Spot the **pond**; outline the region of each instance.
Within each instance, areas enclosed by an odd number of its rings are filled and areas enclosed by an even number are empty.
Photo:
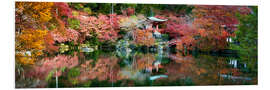
[[[53,88],[68,87],[119,87],[142,86],[179,86],[202,85],[248,85],[257,84],[257,73],[252,72],[247,66],[247,63],[242,61],[235,57],[230,57],[218,56],[200,53],[189,55],[183,55],[180,53],[174,53],[169,51],[147,52],[132,50],[128,53],[121,53],[118,51],[101,51],[97,50],[93,52],[77,52],[77,51],[61,53],[41,58],[33,65],[25,67],[16,66],[16,88],[21,88],[28,87],[32,88],[49,87]]]

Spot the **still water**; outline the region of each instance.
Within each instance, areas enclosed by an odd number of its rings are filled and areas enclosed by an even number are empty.
[[[114,87],[145,86],[179,86],[202,85],[244,85],[257,84],[257,73],[252,72],[247,66],[247,63],[233,57],[224,57],[205,54],[189,55],[183,55],[179,53],[160,52],[152,53],[146,53],[133,51],[129,53],[123,53],[108,51],[110,52],[95,51],[93,52],[72,52],[53,55],[46,57],[40,58],[40,60],[31,66],[16,68],[16,88],[31,88],[48,87],[52,88],[69,87]]]

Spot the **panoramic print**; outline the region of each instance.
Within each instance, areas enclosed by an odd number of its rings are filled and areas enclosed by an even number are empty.
[[[123,87],[178,86],[224,85],[257,85],[258,81],[258,8],[257,6],[204,5],[161,4],[98,3],[49,2],[15,2],[15,88],[79,88],[83,87],[87,88],[96,87]]]

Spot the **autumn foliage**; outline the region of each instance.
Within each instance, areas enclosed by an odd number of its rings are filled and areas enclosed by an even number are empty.
[[[195,6],[195,9],[192,11],[194,15],[195,19],[193,23],[194,25],[194,27],[196,27],[202,35],[200,36],[204,37],[200,39],[201,41],[201,43],[199,43],[198,47],[203,50],[212,50],[225,49],[228,45],[226,41],[227,38],[230,37],[234,36],[234,33],[233,33],[236,29],[239,22],[236,16],[236,14],[244,14],[242,15],[248,14],[250,13],[250,9],[248,7],[228,6]]]
[[[102,42],[104,41],[108,41],[108,40],[113,42],[117,39],[119,30],[118,19],[119,19],[117,15],[114,14],[110,15],[103,15],[101,14],[97,16],[99,17],[91,16],[80,15],[75,17],[79,20],[80,20],[80,28],[79,32],[83,34],[85,36],[92,37],[94,35],[89,33],[93,33],[96,34],[98,39]],[[84,38],[86,37],[82,37]]]
[[[16,48],[14,49],[21,51],[16,53],[16,58],[18,61],[19,62],[25,64],[33,64],[33,63],[35,60],[35,58],[42,55],[45,48],[44,38],[47,33],[47,31],[45,30],[34,30],[28,29],[30,30],[23,30],[21,34],[21,35],[16,36],[16,41],[15,46]],[[32,53],[30,53],[26,54],[27,51]]]
[[[150,47],[148,46],[153,46],[155,43],[155,39],[152,34],[152,31],[150,30],[141,30],[137,29],[136,31],[135,29],[135,41],[134,42],[139,45],[143,46],[144,45]]]
[[[17,2],[16,4],[16,8],[17,10],[15,11],[19,14],[22,14],[25,18],[26,19],[32,20],[31,19],[31,18],[38,22],[43,23],[48,22],[51,18],[52,20],[52,17],[51,10],[54,4],[50,2]]]
[[[218,50],[227,48],[228,46],[227,38],[235,36],[234,33],[239,23],[236,14],[246,15],[251,13],[251,11],[248,7],[240,6],[201,6],[203,5],[194,6],[191,13],[186,15],[174,13],[176,12],[153,10],[159,14],[154,16],[155,17],[167,21],[160,23],[149,21],[154,25],[144,26],[142,25],[150,23],[142,23],[147,20],[144,15],[136,14],[136,7],[128,7],[120,11],[120,15],[112,12],[110,14],[98,13],[93,15],[81,10],[88,4],[78,4],[78,5],[61,2],[57,2],[53,3],[49,2],[16,2],[16,10],[15,14],[16,24],[16,51],[21,52],[29,51],[32,53],[39,52],[38,56],[45,52],[51,54],[58,51],[58,45],[61,43],[67,43],[72,42],[76,45],[92,42],[88,41],[95,38],[96,42],[105,43],[109,42],[114,43],[123,37],[121,33],[131,32],[133,39],[132,43],[138,46],[145,46],[149,47],[155,45],[156,39],[153,34],[156,31],[169,36],[169,41],[166,43],[170,45],[176,45],[176,50],[193,50],[194,48],[198,48],[203,51]],[[90,5],[86,9],[91,11]]]

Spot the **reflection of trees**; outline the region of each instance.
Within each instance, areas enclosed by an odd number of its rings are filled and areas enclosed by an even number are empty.
[[[90,80],[97,79],[100,81],[107,80],[114,82],[118,80],[121,77],[118,74],[118,73],[120,70],[120,66],[118,64],[118,59],[114,56],[106,57],[108,56],[101,56],[97,61],[95,64],[96,65],[90,64],[93,63],[93,60],[87,61],[85,63],[81,64],[81,73],[78,78],[79,78],[80,81],[86,81],[90,79]]]
[[[151,70],[152,72],[152,65],[155,60],[154,54],[153,54],[147,53],[149,54],[137,54],[133,56],[132,55],[132,60],[131,64],[126,66],[127,67],[122,68],[121,72],[120,74],[123,79],[129,79],[133,80],[142,81],[146,80],[147,76],[148,78],[150,74],[144,73],[141,71],[146,70]]]
[[[57,77],[61,76],[65,68],[69,68],[68,69],[75,67],[77,64],[78,66],[78,58],[75,54],[75,56],[63,55],[57,55],[59,56],[51,57],[47,57],[41,60],[34,65],[28,68],[25,68],[25,74],[26,78],[24,79],[20,77],[22,77],[25,75],[17,77],[16,78],[16,87],[44,87],[48,84],[47,83],[45,80],[51,79],[51,77]],[[32,69],[29,69],[30,68]]]
[[[197,58],[200,58],[200,60],[196,60],[196,63],[197,67],[205,70],[205,73],[204,74],[200,74],[198,77],[194,77],[194,81],[196,84],[205,85],[222,84],[219,82],[222,82],[218,75],[218,73],[219,73],[221,69],[225,69],[229,67],[226,67],[226,62],[225,58],[221,57],[216,57],[208,55],[201,55]]]
[[[206,55],[200,55],[197,60],[191,56],[183,56],[179,54],[175,54],[175,55],[172,54],[168,57],[170,58],[174,61],[166,65],[164,65],[164,67],[167,71],[168,78],[169,80],[167,81],[173,82],[178,80],[181,79],[191,78],[192,82],[196,84],[197,85],[206,85],[225,84],[239,84],[244,83],[240,80],[236,81],[237,80],[228,80],[226,82],[224,78],[219,76],[219,75],[223,74],[227,75],[229,74],[233,76],[243,76],[243,74],[239,69],[235,68],[229,67],[225,57],[218,57]]]
[[[43,59],[39,62],[33,67],[35,69],[32,71],[30,71],[29,76],[32,77],[36,77],[41,79],[45,79],[52,70],[57,70],[58,74],[57,76],[61,76],[61,74],[62,74],[60,69],[63,68],[69,68],[69,69],[78,65],[78,58],[75,54],[75,56],[62,55],[58,55],[58,56],[51,58],[45,58]]]
[[[169,55],[169,57],[170,58],[174,61],[170,63],[169,64],[164,66],[164,67],[167,71],[169,81],[173,81],[179,79],[188,77],[196,74],[196,72],[195,72],[198,68],[195,64],[194,58],[191,57],[193,56],[183,56],[180,54],[173,54]]]
[[[141,70],[146,69],[152,70],[153,66],[152,65],[155,60],[155,58],[154,54],[153,54],[147,53],[149,54],[143,54],[135,56],[137,64],[137,69]]]
[[[228,84],[243,84],[242,80],[229,80],[219,76],[222,74],[223,75],[238,77],[248,77],[243,73],[239,73],[242,71],[238,69],[230,67],[228,64],[227,58],[222,57],[218,57],[207,55],[199,55],[198,59],[191,56],[183,56],[180,54],[170,54],[169,57],[171,61],[167,63],[162,62],[164,59],[161,60],[162,67],[159,66],[161,72],[156,71],[151,69],[156,69],[155,65],[156,59],[155,54],[151,53],[144,54],[140,53],[137,53],[127,58],[125,58],[128,62],[121,68],[119,62],[124,62],[124,60],[121,60],[115,56],[103,55],[99,56],[98,60],[89,59],[91,60],[85,58],[81,52],[80,55],[74,54],[75,56],[58,55],[58,56],[51,58],[44,58],[34,66],[34,71],[27,71],[27,77],[33,77],[34,81],[26,81],[29,82],[35,82],[33,84],[46,86],[47,82],[44,81],[49,76],[52,71],[55,72],[58,71],[57,76],[64,76],[59,78],[59,83],[65,83],[66,86],[82,85],[86,83],[90,83],[88,86],[95,86],[95,84],[91,85],[91,83],[105,83],[104,85],[113,84],[122,86],[147,85],[149,84],[154,85],[205,85]],[[168,75],[168,78],[160,78],[150,81],[153,83],[149,83],[149,77],[159,75]],[[61,69],[65,67],[68,68],[68,72],[61,73]],[[79,67],[75,67],[79,64],[78,58],[82,63]],[[37,83],[38,79],[43,81]],[[52,77],[56,76],[54,72],[52,76]],[[73,74],[69,77],[70,72]]]
[[[238,68],[234,68],[229,66],[228,63],[228,58],[224,57],[220,57],[207,55],[199,55],[201,56],[197,57],[201,59],[196,61],[198,67],[200,68],[204,68],[206,70],[206,74],[199,75],[201,76],[197,78],[194,79],[199,80],[195,82],[198,83],[202,85],[206,85],[220,84],[224,85],[225,84],[244,84],[246,82],[250,82],[243,79],[229,79],[225,77],[221,77],[221,75],[228,75],[236,77],[246,77],[247,74],[242,73],[240,69]]]

